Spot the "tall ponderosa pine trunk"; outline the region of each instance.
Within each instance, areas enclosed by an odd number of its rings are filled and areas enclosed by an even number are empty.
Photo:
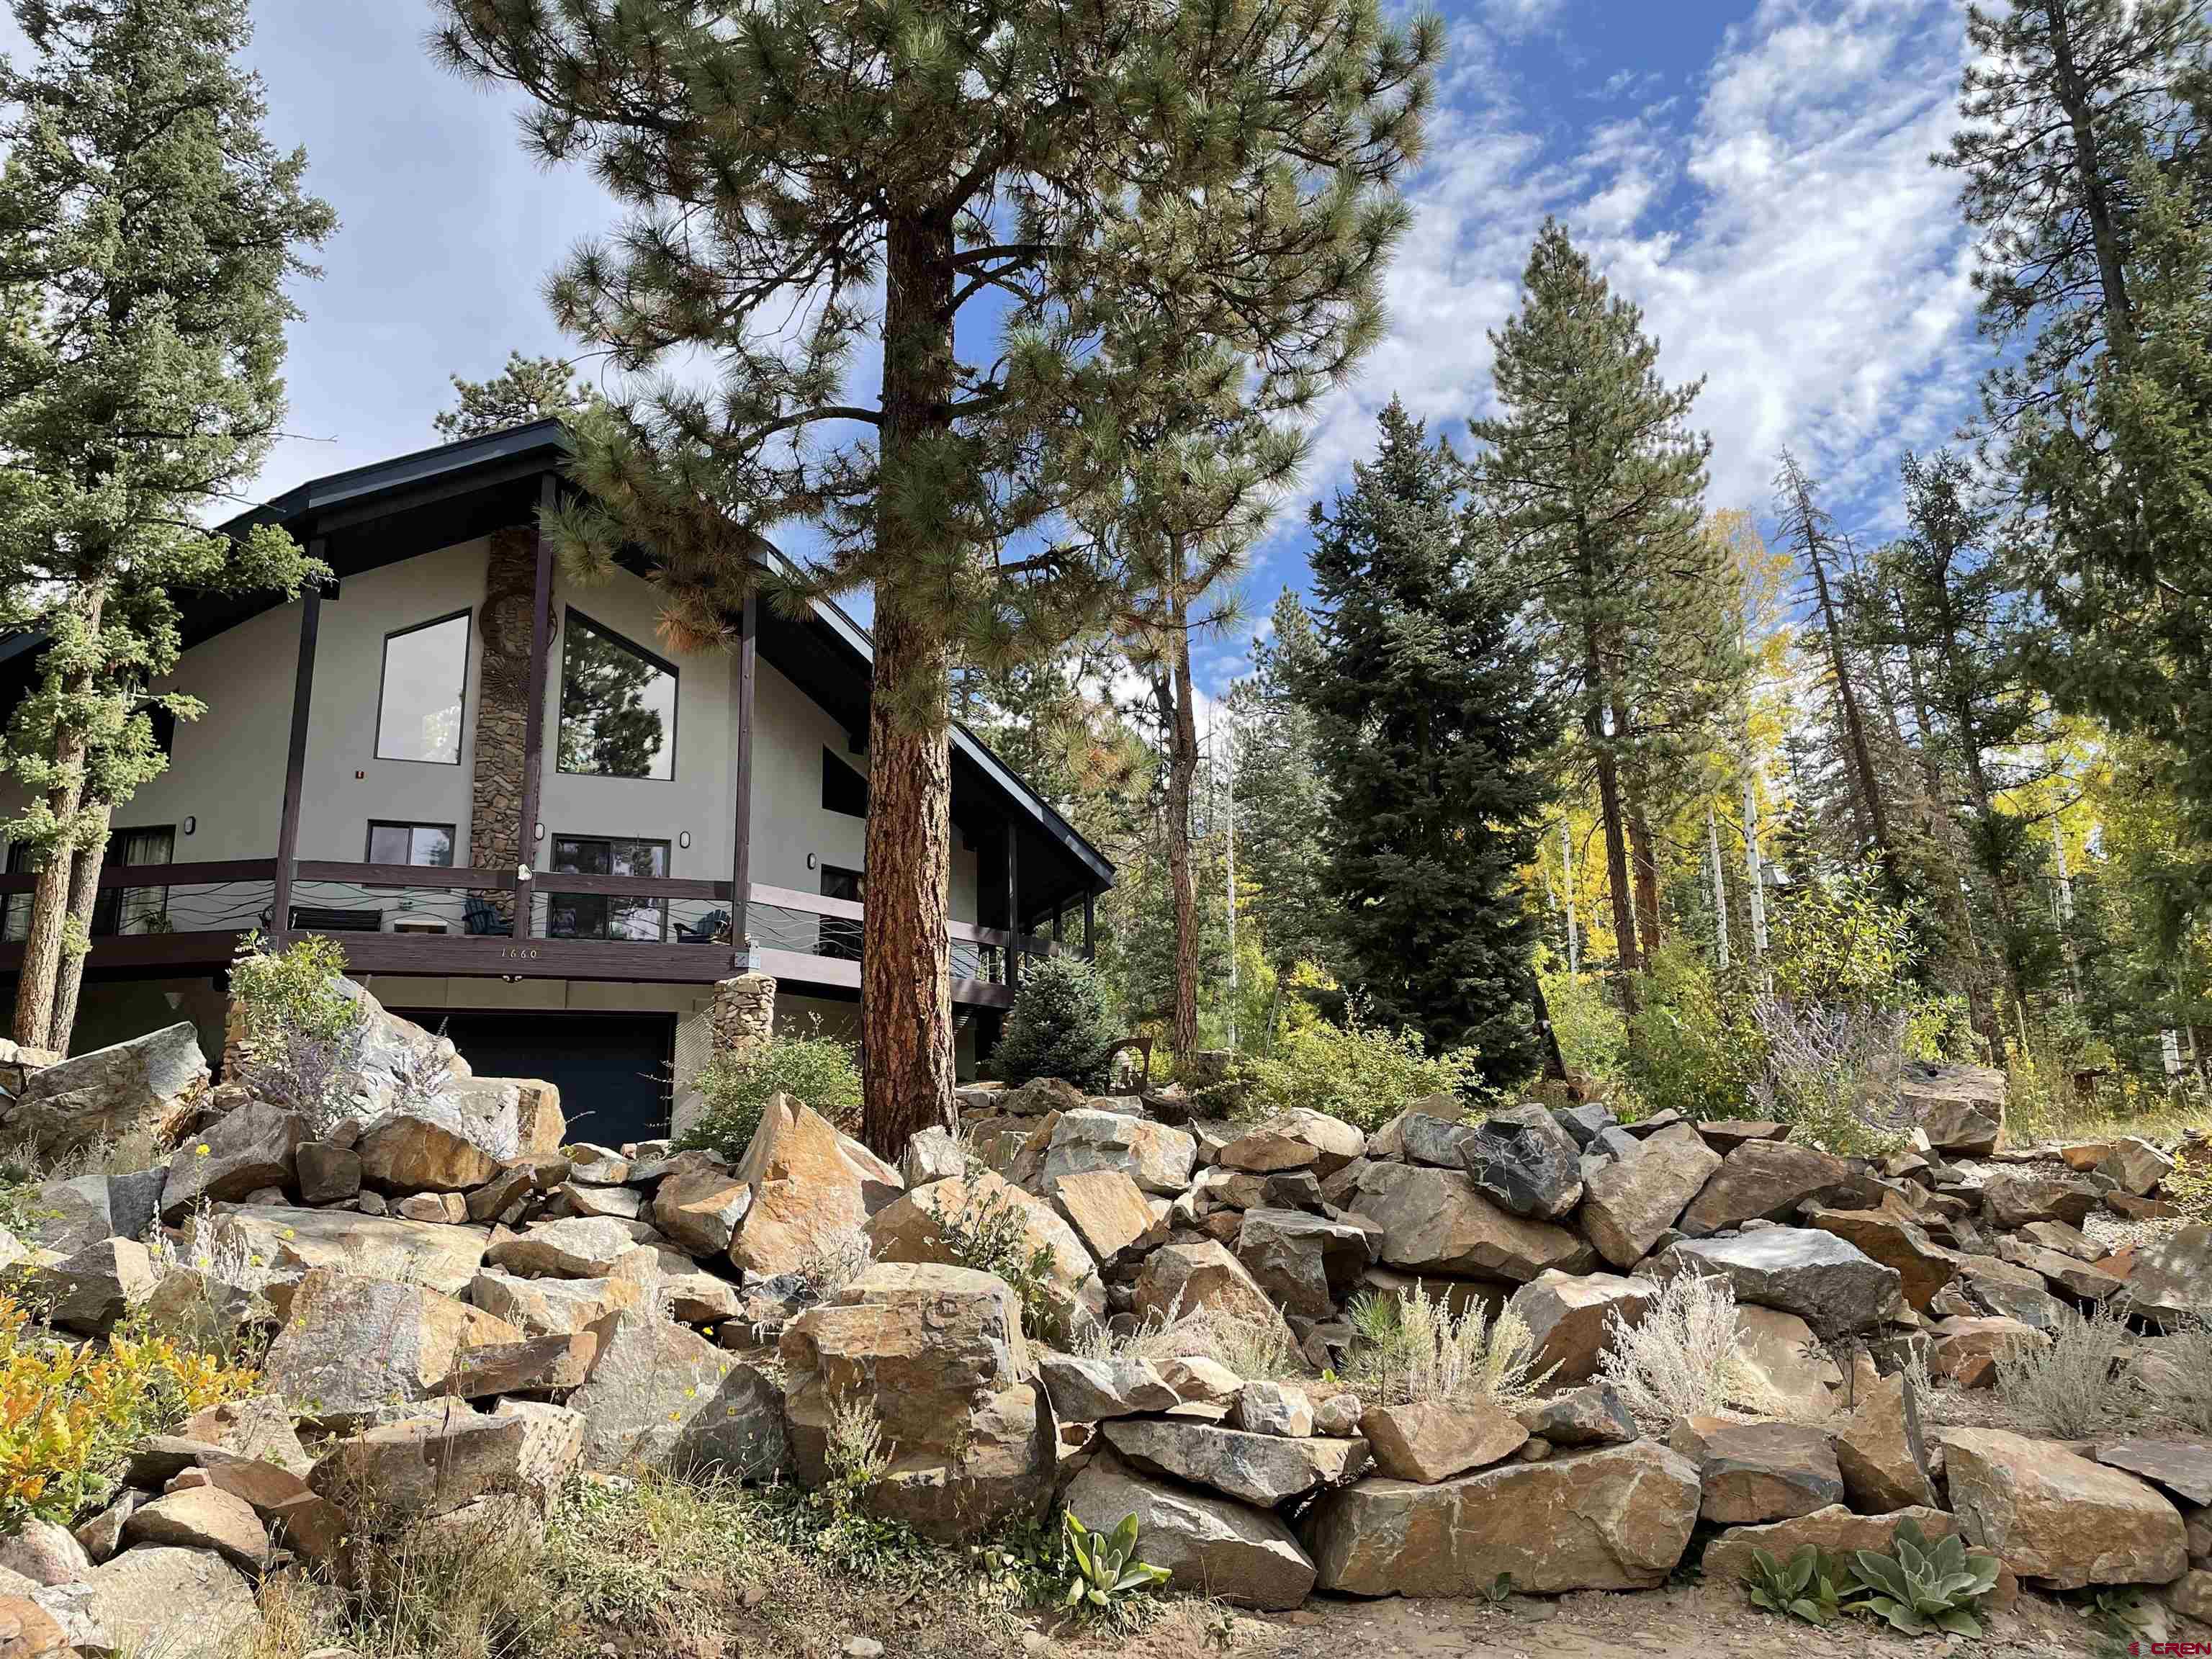
[[[77,936],[88,941],[106,849],[109,841],[112,806],[105,801],[84,807],[84,830],[80,845],[76,848],[70,885],[68,915]],[[52,1046],[65,1051],[69,1048],[86,963],[85,952],[64,949],[58,968],[50,1030]]]
[[[1617,946],[1617,975],[1623,1011],[1633,1015],[1638,1006],[1632,976],[1639,969],[1628,854],[1623,823],[1623,801],[1618,765],[1606,722],[1609,702],[1604,662],[1592,605],[1586,605],[1583,726],[1593,752],[1605,836],[1610,899]]]
[[[947,935],[950,848],[949,651],[937,603],[895,580],[877,589],[870,729],[870,810],[866,817],[861,990],[865,1143],[880,1156],[896,1160],[913,1134],[933,1124],[950,1124],[954,1066]],[[901,506],[902,487],[932,440],[946,433],[953,379],[951,327],[953,238],[946,215],[894,215],[887,244],[880,439],[884,488],[879,495],[876,535],[894,565],[916,534]],[[910,581],[926,580],[924,549],[912,548]]]
[[[53,1016],[63,960],[63,945],[75,866],[70,846],[66,842],[54,848],[43,860],[33,893],[18,981],[13,1038],[22,1046],[44,1048],[67,1042],[67,1032],[54,1037]],[[88,752],[85,733],[78,726],[64,721],[56,728],[52,759],[69,781],[48,791],[47,805],[58,823],[70,824],[81,808],[82,776],[68,775],[84,764]],[[84,590],[82,617],[88,637],[99,637],[106,597],[106,584],[98,582]],[[64,702],[80,700],[90,688],[88,673],[73,674],[64,689]]]
[[[1158,678],[1156,689],[1166,720],[1169,738],[1166,834],[1175,928],[1175,981],[1170,1046],[1179,1060],[1198,1048],[1197,1009],[1199,948],[1195,877],[1192,860],[1191,799],[1198,758],[1194,684],[1188,634],[1188,601],[1181,593],[1179,556],[1170,611],[1170,673]]]
[[[1639,955],[1647,962],[1664,942],[1661,915],[1659,884],[1655,841],[1639,792],[1632,788],[1627,792],[1626,822],[1633,867],[1633,894],[1639,937]]]
[[[1839,713],[1845,733],[1856,798],[1863,808],[1865,830],[1893,889],[1897,877],[1885,809],[1865,731],[1860,701],[1838,617],[1809,491],[1800,484],[1798,491],[1805,554],[1814,580],[1816,600],[1829,653]]]

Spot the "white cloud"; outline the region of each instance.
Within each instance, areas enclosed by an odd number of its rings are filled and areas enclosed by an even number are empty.
[[[1389,276],[1390,335],[1323,416],[1309,489],[1325,495],[1371,445],[1374,413],[1395,393],[1435,427],[1487,411],[1491,349],[1486,333],[1513,311],[1528,246],[1545,213],[1562,216],[1662,342],[1662,371],[1676,381],[1707,378],[1694,417],[1715,439],[1711,503],[1765,509],[1777,452],[1791,444],[1844,501],[1884,517],[1900,450],[1942,443],[1970,406],[1982,352],[1972,336],[1968,252],[1955,209],[1956,178],[1927,164],[1950,131],[1963,43],[1959,16],[1944,0],[1760,0],[1750,19],[1730,29],[1688,105],[1662,103],[1590,128],[1567,147],[1544,142],[1486,57],[1452,77],[1413,193],[1418,216]]]

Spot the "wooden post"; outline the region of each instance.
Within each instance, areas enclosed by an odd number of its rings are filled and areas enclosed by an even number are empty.
[[[1018,988],[1020,976],[1020,913],[1018,897],[1018,835],[1010,821],[1006,830],[1006,891],[1008,938],[1006,982],[1010,988]]]
[[[544,702],[547,690],[552,549],[544,520],[556,505],[556,481],[550,473],[541,478],[536,532],[536,558],[532,594],[530,655],[526,709],[518,861],[520,868],[536,869],[536,832],[541,802]],[[513,938],[530,938],[534,924],[534,882],[517,879]]]
[[[749,586],[741,608],[737,658],[738,699],[735,765],[731,919],[732,966],[742,971],[750,969],[751,948],[749,934],[750,868],[750,824],[752,798],[752,757],[755,715],[757,608],[756,592]]]
[[[286,769],[269,932],[270,943],[281,947],[289,932],[291,893],[297,858],[299,820],[303,793],[305,757],[319,634],[322,592],[319,582],[311,581],[302,586],[301,626],[288,745]],[[309,556],[320,561],[326,545],[319,537],[310,542]]]
[[[1094,925],[1094,894],[1086,890],[1083,902],[1083,925],[1082,945],[1084,958],[1087,961],[1095,960]]]

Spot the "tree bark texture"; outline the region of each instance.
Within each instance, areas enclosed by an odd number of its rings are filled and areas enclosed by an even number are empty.
[[[99,891],[99,880],[110,835],[112,805],[104,802],[84,808],[87,831],[76,849],[69,896],[68,917],[76,923],[76,936],[88,940]],[[86,963],[86,953],[65,947],[59,963],[49,1035],[51,1048],[68,1053]]]
[[[34,889],[18,980],[12,1038],[21,1046],[50,1048],[53,1008],[58,981],[73,863],[70,842],[65,840],[52,849],[43,861]],[[53,759],[66,773],[82,767],[88,756],[83,731],[65,723],[57,729]],[[48,792],[47,805],[57,821],[66,827],[75,819],[82,799],[82,771]],[[94,586],[86,594],[85,625],[89,635],[98,636],[105,598],[105,586]],[[88,677],[78,675],[65,690],[72,697],[83,695]]]
[[[1179,1061],[1198,1050],[1197,994],[1199,948],[1195,878],[1192,860],[1191,799],[1199,753],[1194,718],[1194,689],[1187,630],[1187,605],[1178,591],[1170,602],[1171,678],[1164,678],[1158,687],[1170,735],[1166,837],[1173,902],[1175,936],[1175,990],[1170,1046]]]
[[[877,1155],[896,1160],[912,1135],[932,1124],[950,1124],[953,1080],[953,1036],[947,942],[951,786],[948,642],[927,592],[927,562],[899,503],[902,479],[915,469],[921,448],[945,430],[952,376],[951,319],[952,230],[945,214],[894,214],[890,225],[884,315],[881,449],[877,534],[890,569],[912,569],[912,580],[882,582],[876,591],[862,940],[863,1140]]]

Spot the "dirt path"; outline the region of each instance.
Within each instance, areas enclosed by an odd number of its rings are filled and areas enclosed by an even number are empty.
[[[1651,1656],[1656,1659],[1765,1659],[1784,1653],[1801,1659],[1905,1659],[1908,1656],[2087,1656],[2097,1652],[2095,1632],[2074,1608],[2030,1595],[1982,1638],[1909,1640],[1850,1619],[1824,1629],[1784,1622],[1750,1608],[1734,1589],[1699,1585],[1623,1596],[1586,1592],[1555,1599],[1516,1596],[1498,1606],[1460,1601],[1313,1601],[1297,1613],[1242,1622],[1238,1653],[1257,1659],[1577,1659],[1596,1656]]]

